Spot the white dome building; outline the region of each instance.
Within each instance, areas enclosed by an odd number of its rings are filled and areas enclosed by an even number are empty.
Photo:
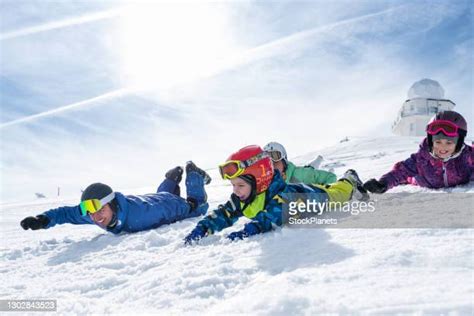
[[[426,135],[425,129],[428,122],[433,115],[441,111],[448,110],[452,110],[456,104],[449,100],[444,98],[444,90],[440,84],[437,81],[429,79],[422,79],[412,85],[408,92],[408,98],[403,104],[399,112],[395,121],[392,125],[392,132],[401,136],[422,136]]]

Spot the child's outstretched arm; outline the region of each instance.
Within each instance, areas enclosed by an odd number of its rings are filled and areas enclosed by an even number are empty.
[[[374,179],[370,179],[364,183],[364,187],[368,192],[374,193],[381,194],[385,192],[389,189],[399,185],[408,183],[408,178],[414,176],[418,174],[416,165],[418,153],[411,155],[408,159],[399,162],[395,164],[392,170],[384,175],[378,180]]]
[[[212,211],[200,221],[198,223],[191,233],[186,236],[184,240],[185,244],[191,244],[195,241],[197,241],[207,236],[231,226],[242,216],[242,212],[240,211],[239,204],[240,202],[236,196],[232,195],[230,200],[223,205],[219,205],[217,209]]]
[[[408,159],[396,163],[391,171],[384,175],[380,178],[379,182],[386,185],[387,190],[401,184],[408,184],[408,178],[416,176],[418,174],[417,169],[417,163],[418,153],[416,153],[411,155]]]
[[[251,222],[246,224],[243,230],[231,233],[227,236],[231,240],[235,240],[242,239],[258,234],[268,232],[273,230],[274,226],[282,226],[282,200],[279,196],[275,196],[267,205],[264,210],[260,211],[252,220]]]

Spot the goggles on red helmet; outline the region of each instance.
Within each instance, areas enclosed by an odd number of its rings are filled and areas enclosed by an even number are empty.
[[[256,155],[248,159],[243,161],[239,160],[231,160],[227,161],[219,166],[219,170],[222,178],[228,180],[233,179],[243,174],[246,168],[247,168],[264,158],[268,155],[264,152],[261,153]]]

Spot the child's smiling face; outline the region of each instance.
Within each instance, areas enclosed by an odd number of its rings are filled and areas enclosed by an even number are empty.
[[[233,193],[238,196],[241,201],[244,201],[250,196],[252,189],[251,185],[241,178],[239,177],[230,180],[232,184],[233,188]]]
[[[455,151],[456,143],[451,140],[443,139],[438,139],[433,141],[433,154],[442,159],[450,158],[448,157],[452,156]]]

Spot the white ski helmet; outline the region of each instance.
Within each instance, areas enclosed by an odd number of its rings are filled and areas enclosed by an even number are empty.
[[[277,142],[271,142],[264,146],[264,150],[270,157],[274,162],[279,162],[277,161],[283,160],[287,163],[287,154],[285,149],[284,146]]]

